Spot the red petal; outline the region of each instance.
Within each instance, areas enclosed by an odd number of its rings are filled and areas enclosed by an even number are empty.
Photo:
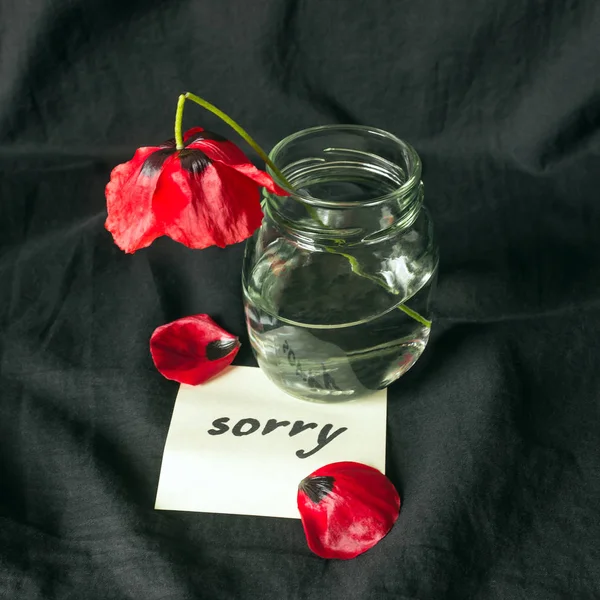
[[[222,141],[207,139],[200,139],[191,143],[188,148],[196,148],[201,150],[212,160],[229,166],[253,181],[260,186],[264,187],[272,193],[282,196],[289,196],[289,193],[275,183],[270,175],[254,166],[249,159],[240,148],[230,141]]]
[[[220,328],[206,313],[182,318],[157,328],[151,336],[150,349],[155,366],[162,375],[168,379],[191,385],[197,385],[205,382],[225,369],[232,362],[240,347],[239,339]]]
[[[160,172],[155,172],[150,176],[142,173],[142,168],[146,159],[160,148],[156,147],[144,147],[138,149],[131,160],[115,167],[112,172],[110,180],[105,189],[108,215],[105,225],[106,229],[112,233],[115,242],[124,252],[132,253],[139,249],[150,245],[154,239],[162,235],[156,224],[152,210],[152,198],[158,183]]]
[[[218,163],[209,164],[203,171],[196,173],[183,169],[178,156],[174,156],[165,161],[159,185],[154,197],[153,208],[157,220],[166,235],[191,248],[201,249],[214,245],[221,247],[240,242],[248,238],[259,227],[262,220],[262,211],[260,205],[260,194],[258,186],[235,170]]]
[[[380,541],[390,530],[398,517],[400,505],[400,498],[395,488],[386,476],[376,469],[363,464],[352,462],[340,462],[327,465],[315,471],[300,484],[297,499],[303,525],[309,548],[317,555],[324,558],[351,559],[368,550]]]
[[[199,127],[193,127],[185,132],[183,135],[183,139],[184,143],[188,141],[189,139],[195,135],[203,132],[205,128]]]

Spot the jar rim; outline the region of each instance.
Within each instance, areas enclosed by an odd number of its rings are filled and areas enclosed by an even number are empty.
[[[413,146],[396,136],[382,129],[369,126],[349,124],[331,124],[306,128],[289,135],[278,142],[269,153],[269,157],[276,167],[280,168],[277,162],[278,155],[286,146],[307,136],[330,132],[357,132],[384,139],[391,142],[399,148],[406,160],[407,174],[406,181],[390,192],[366,201],[362,200],[334,201],[326,200],[302,194],[291,188],[267,164],[267,171],[280,187],[284,189],[297,200],[311,206],[327,208],[344,208],[377,206],[411,193],[415,187],[419,185],[421,179],[422,167],[421,159]]]

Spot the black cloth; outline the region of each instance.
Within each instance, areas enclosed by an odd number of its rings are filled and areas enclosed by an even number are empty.
[[[551,600],[600,598],[600,201],[600,82],[599,73],[600,5],[595,0],[365,1],[263,0],[258,2],[191,0],[32,0],[21,2],[0,2],[0,597],[14,600],[363,599]],[[433,338],[418,366],[389,389],[387,473],[403,495],[400,521],[379,545],[353,561],[324,561],[309,553],[300,524],[292,520],[155,511],[153,507],[163,448],[178,386],[155,372],[147,344],[154,327],[187,314],[207,313],[244,342],[236,364],[255,365],[245,333],[240,278],[243,245],[195,252],[164,238],[132,256],[120,252],[105,229],[104,186],[114,165],[130,158],[137,146],[153,145],[171,137],[177,94],[194,91],[231,113],[268,149],[291,132],[322,123],[359,123],[383,128],[413,143],[423,159],[427,203],[435,221],[442,253]],[[213,117],[190,104],[184,122],[229,134]]]

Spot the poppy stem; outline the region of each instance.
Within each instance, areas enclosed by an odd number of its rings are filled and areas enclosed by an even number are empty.
[[[184,108],[186,98],[184,94],[181,94],[178,99],[175,122],[175,129],[174,131],[175,135],[176,149],[181,151],[184,147],[182,129],[182,124]]]
[[[339,255],[347,259],[353,272],[360,276],[370,280],[379,285],[382,283],[372,276],[363,271],[357,259],[350,255],[331,248],[325,248],[328,252]],[[427,328],[431,328],[432,322],[410,308],[406,304],[402,303],[396,307],[408,316]]]
[[[183,95],[184,100],[188,99],[208,110],[217,116],[238,133],[255,151],[260,157],[271,169],[284,184],[293,189],[285,177],[255,140],[236,122],[229,116],[212,104],[197,95],[188,92]],[[179,132],[181,132],[181,124],[179,124]],[[180,103],[182,97],[180,95]]]
[[[211,112],[221,119],[240,135],[255,151],[270,168],[280,181],[293,191],[293,187],[260,146],[241,126],[225,113],[212,104],[200,97],[190,92],[179,95],[175,121],[175,138],[177,150],[182,150],[184,146],[182,130],[182,124],[185,101],[190,100]],[[341,255],[349,261],[353,271],[360,276],[368,278],[375,282],[381,284],[377,280],[363,272],[355,258],[347,254],[328,248],[327,251]],[[431,327],[431,322],[405,305],[401,304],[397,307],[407,315],[427,328]],[[313,219],[322,225],[324,225],[314,207],[306,205],[306,210]]]

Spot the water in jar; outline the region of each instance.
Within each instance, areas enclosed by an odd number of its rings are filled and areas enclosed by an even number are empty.
[[[427,319],[430,315],[430,297],[436,274],[432,272],[421,287],[411,297],[399,299],[379,285],[356,275],[349,269],[330,277],[327,293],[311,284],[326,277],[328,262],[340,257],[322,257],[311,267],[292,270],[285,286],[278,287],[271,279],[281,276],[277,269],[267,271],[270,275],[262,279],[262,290],[250,285],[245,288],[245,307],[250,339],[259,365],[271,380],[291,395],[310,400],[336,401],[349,400],[387,386],[407,371],[421,355],[428,341],[430,329],[397,307],[403,303]],[[277,289],[277,293],[268,292]]]

